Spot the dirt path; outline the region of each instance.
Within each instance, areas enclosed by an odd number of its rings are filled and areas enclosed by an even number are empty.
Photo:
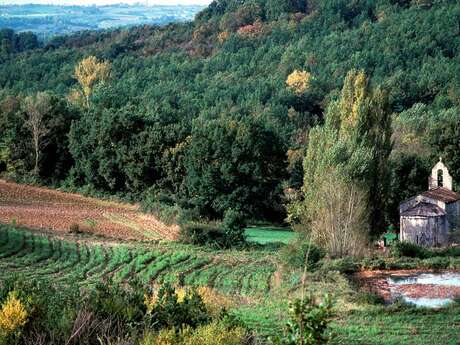
[[[69,232],[70,227],[77,224],[82,231],[117,239],[142,240],[165,239],[172,240],[176,239],[179,231],[177,226],[167,226],[152,215],[142,213],[136,205],[126,204],[101,200],[53,190],[8,182],[0,179],[0,223],[14,224],[33,228],[51,230],[63,233]]]

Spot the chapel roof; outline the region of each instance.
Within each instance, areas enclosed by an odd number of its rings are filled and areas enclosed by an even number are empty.
[[[420,202],[418,203],[412,207],[401,213],[401,216],[420,217],[437,217],[446,215],[445,211],[443,209],[438,206],[434,204],[424,202]]]
[[[460,194],[457,193],[453,191],[442,187],[437,187],[439,188],[432,189],[422,193],[422,196],[441,201],[447,203],[452,203],[460,200]]]

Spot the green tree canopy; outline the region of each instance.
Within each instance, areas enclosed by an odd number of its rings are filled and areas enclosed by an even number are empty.
[[[222,117],[214,120],[197,119],[193,125],[190,144],[186,156],[186,174],[185,184],[191,205],[199,209],[201,214],[211,218],[221,217],[227,209],[232,209],[254,217],[267,216],[267,212],[273,208],[273,204],[279,204],[279,192],[280,184],[285,174],[286,149],[282,141],[274,131],[259,121],[249,117],[239,120],[235,120],[228,117]]]

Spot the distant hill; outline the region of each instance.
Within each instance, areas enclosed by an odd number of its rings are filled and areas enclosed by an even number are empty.
[[[123,4],[103,6],[73,6],[39,5],[30,4],[28,5],[8,5],[0,6],[0,28],[11,28],[18,32],[31,31],[35,33],[42,39],[46,39],[52,36],[70,33],[83,30],[95,30],[144,24],[155,24],[162,25],[174,22],[192,21],[196,13],[204,8],[198,5],[182,6],[145,6],[140,4],[134,5],[127,5]]]

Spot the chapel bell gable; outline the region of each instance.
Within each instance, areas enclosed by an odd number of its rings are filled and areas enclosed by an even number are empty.
[[[429,180],[429,189],[432,190],[441,187],[453,191],[453,180],[447,168],[442,161],[441,157],[439,161],[433,168]]]

